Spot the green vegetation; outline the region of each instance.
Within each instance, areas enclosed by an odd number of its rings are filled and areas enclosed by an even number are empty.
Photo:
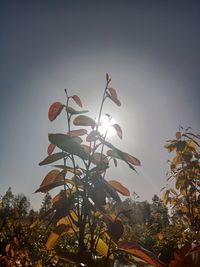
[[[176,139],[168,141],[165,147],[171,152],[175,152],[175,156],[170,162],[170,170],[166,181],[173,181],[162,189],[163,193],[162,200],[156,195],[152,198],[152,202],[139,201],[137,197],[131,199],[129,190],[118,181],[107,179],[107,169],[118,165],[118,161],[121,161],[135,172],[140,165],[140,160],[126,152],[119,149],[107,140],[108,130],[102,134],[100,130],[101,120],[105,101],[110,101],[118,106],[122,106],[116,91],[111,85],[111,77],[107,74],[105,87],[97,120],[85,115],[89,111],[80,109],[82,105],[80,97],[76,95],[70,95],[65,89],[66,99],[65,103],[55,102],[49,108],[48,117],[50,121],[54,121],[64,111],[67,123],[66,133],[52,133],[48,135],[50,143],[47,150],[48,156],[39,163],[40,166],[54,164],[52,170],[46,175],[36,193],[41,192],[45,194],[40,210],[36,212],[29,209],[30,203],[24,195],[13,196],[11,187],[1,199],[0,204],[0,227],[1,231],[0,250],[0,266],[85,266],[89,267],[146,266],[164,267],[199,266],[200,254],[200,157],[198,140],[200,136],[194,134],[188,129],[184,132],[176,132]],[[122,130],[119,124],[113,123],[113,127],[121,140],[123,135]],[[58,187],[62,189],[52,198],[49,191]],[[108,123],[112,122],[112,116],[106,113]],[[79,106],[79,110],[74,109],[73,105]],[[120,195],[127,197],[123,202]]]

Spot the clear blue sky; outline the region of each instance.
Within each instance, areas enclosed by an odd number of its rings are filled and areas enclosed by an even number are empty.
[[[155,192],[159,195],[159,190],[165,183],[165,176],[168,166],[166,162],[169,156],[163,147],[166,140],[173,137],[175,132],[180,124],[185,127],[191,126],[195,132],[200,132],[200,109],[199,105],[200,95],[199,85],[200,81],[200,6],[199,1],[135,1],[59,1],[17,1],[1,0],[0,5],[0,85],[1,94],[0,115],[1,130],[0,147],[1,151],[0,170],[0,194],[4,194],[10,185],[14,193],[23,193],[29,197],[34,208],[39,208],[43,194],[32,194],[38,187],[50,167],[39,167],[38,163],[46,156],[46,149],[48,142],[47,134],[51,132],[66,131],[62,115],[55,123],[50,123],[47,118],[48,106],[55,101],[63,101],[65,87],[73,94],[77,94],[81,97],[84,107],[91,110],[91,116],[97,116],[97,106],[103,91],[106,71],[112,76],[112,84],[117,90],[123,107],[119,108],[112,104],[106,105],[105,112],[111,113],[123,129],[124,137],[122,142],[115,137],[113,141],[117,146],[138,157],[142,163],[142,167],[137,169],[139,174],[134,173],[123,164],[108,173],[109,179],[118,179],[132,191],[136,191],[143,199],[150,200]]]

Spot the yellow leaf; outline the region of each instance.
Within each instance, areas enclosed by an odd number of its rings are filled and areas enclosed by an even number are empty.
[[[100,255],[102,255],[106,257],[107,257],[108,251],[109,253],[109,248],[107,244],[100,238],[98,239],[99,238],[95,238],[99,240],[98,241],[96,245],[96,249]],[[112,259],[113,259],[113,255],[111,254],[109,258]]]

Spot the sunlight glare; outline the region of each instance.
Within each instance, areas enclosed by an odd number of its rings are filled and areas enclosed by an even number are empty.
[[[99,132],[103,135],[105,135],[106,131],[107,132],[107,136],[108,138],[113,137],[116,133],[115,129],[113,129],[115,128],[111,126],[116,123],[116,120],[112,118],[109,120],[108,116],[104,115],[102,115],[100,122],[99,128]]]

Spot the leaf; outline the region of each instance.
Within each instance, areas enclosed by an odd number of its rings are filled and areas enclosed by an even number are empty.
[[[71,107],[66,107],[66,110],[69,114],[74,115],[86,113],[89,111],[87,110],[78,111],[74,109]]]
[[[90,127],[94,128],[96,123],[95,122],[93,119],[87,116],[83,115],[80,115],[76,117],[73,122],[75,124],[73,125],[84,126],[92,126]]]
[[[92,150],[92,148],[90,146],[82,144],[81,146],[86,154],[89,156]]]
[[[90,132],[86,138],[87,143],[88,142],[92,142],[97,140],[99,135],[101,134],[97,131],[95,130],[94,130]]]
[[[49,134],[48,137],[49,137],[49,141],[53,144],[54,144],[58,147],[64,151],[74,155],[78,156],[83,159],[88,159],[88,158],[87,154],[86,154],[81,146],[75,141],[71,137],[64,134]]]
[[[118,98],[117,94],[116,89],[112,88],[108,88],[109,91],[111,96],[115,98]]]
[[[162,267],[167,266],[159,260],[153,253],[134,243],[133,242],[123,241],[119,241],[118,246],[119,244],[119,250],[127,252],[132,255],[138,257],[143,260],[150,264],[151,265],[155,267]]]
[[[50,121],[52,121],[56,119],[56,118],[61,112],[64,106],[62,103],[58,102],[54,102],[50,107],[48,113],[48,117]]]
[[[140,159],[138,159],[131,155],[118,149],[110,143],[106,141],[105,141],[102,139],[100,139],[102,143],[103,143],[108,147],[112,149],[107,151],[107,155],[112,156],[110,157],[115,157],[119,159],[123,160],[127,163],[128,163],[132,164],[136,166],[140,166],[141,164],[139,160]]]
[[[44,159],[44,160],[39,163],[39,166],[46,165],[50,163],[54,162],[63,158],[69,155],[63,152],[59,152],[51,155],[50,155]]]
[[[170,191],[169,190],[165,190],[167,191],[164,191],[162,196],[162,200],[164,204],[167,204],[169,196]]]
[[[68,171],[75,174],[76,171],[76,175],[80,175],[82,172],[78,169],[76,167],[75,171],[74,168],[68,166],[62,165],[53,165],[54,167],[63,169],[63,171],[64,169],[66,173]]]
[[[179,131],[177,132],[176,133],[176,139],[179,139],[177,140],[181,139],[181,132]]]
[[[141,164],[139,160],[140,159],[138,159],[135,157],[127,153],[123,152],[122,151],[122,156],[123,160],[124,160],[136,166],[140,166]]]
[[[82,103],[80,98],[78,97],[80,96],[74,95],[73,94],[72,98],[76,103],[78,106],[82,107]]]
[[[52,189],[56,187],[64,184],[64,177],[65,173],[63,171],[61,172],[58,170],[52,170],[46,175],[40,186],[40,188],[35,191],[35,193],[40,192],[46,193],[47,192]]]
[[[49,250],[53,248],[56,244],[60,238],[63,233],[67,232],[67,231],[69,228],[69,226],[64,224],[59,224],[51,233],[47,240],[46,245],[47,250]]]
[[[85,129],[77,129],[79,130],[74,130],[70,131],[70,134],[68,131],[67,135],[73,137],[83,136],[83,135],[87,134],[87,130]]]
[[[53,152],[56,146],[52,144],[49,144],[47,151],[48,155],[51,155]]]
[[[107,72],[106,75],[106,80],[108,84],[111,80],[111,78]]]
[[[106,163],[107,165],[109,163],[107,158],[104,154],[97,152],[93,154],[92,159],[92,163],[96,165],[100,163],[102,161]]]
[[[108,182],[115,190],[125,196],[130,196],[130,194],[129,190],[125,187],[119,182],[115,180],[112,180]]]
[[[123,136],[122,131],[121,127],[117,124],[113,124],[115,125],[112,125],[115,129],[117,133],[117,135],[118,135],[121,140],[122,138],[122,134]]]
[[[106,93],[109,98],[118,106],[121,106],[121,103],[118,98],[113,97],[113,96],[108,93]]]
[[[112,238],[114,242],[118,242],[118,241],[123,234],[124,230],[124,228],[122,222],[119,220],[114,220],[116,221],[111,222],[108,228],[108,232],[111,237]]]

